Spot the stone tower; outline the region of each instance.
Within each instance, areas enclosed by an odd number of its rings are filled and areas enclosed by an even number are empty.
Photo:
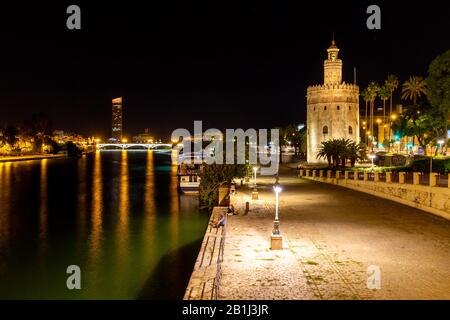
[[[317,159],[317,154],[322,142],[332,139],[347,138],[359,143],[359,87],[354,84],[347,84],[342,81],[342,60],[338,58],[339,49],[333,40],[330,47],[327,49],[328,57],[324,62],[324,83],[320,85],[309,86],[307,90],[307,159],[308,163],[313,163],[326,162],[326,159]]]

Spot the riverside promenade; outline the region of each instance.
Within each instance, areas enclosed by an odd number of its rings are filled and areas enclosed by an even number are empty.
[[[270,236],[273,224],[275,199],[273,189],[274,177],[258,177],[259,200],[251,200],[251,190],[245,187],[238,189],[238,194],[232,197],[232,202],[239,214],[228,218],[219,294],[218,299],[450,299],[450,221],[411,207],[367,194],[337,186],[299,178],[296,171],[282,168],[279,181],[283,188],[280,198],[280,229],[283,236],[283,250],[270,251]],[[380,289],[368,288],[368,279],[374,275],[370,271],[374,267],[380,269]],[[244,209],[246,200],[250,203],[250,210],[247,214]]]

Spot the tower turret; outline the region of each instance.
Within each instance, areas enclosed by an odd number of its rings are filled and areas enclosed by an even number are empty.
[[[338,59],[339,48],[336,45],[333,38],[331,45],[327,50],[328,54],[328,58],[324,62],[324,84],[340,84],[342,81],[342,60]]]

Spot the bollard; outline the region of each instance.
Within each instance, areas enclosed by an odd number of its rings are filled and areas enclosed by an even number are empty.
[[[327,170],[327,178],[331,178],[332,171],[331,170]]]
[[[364,181],[368,181],[368,172],[364,172],[363,175],[363,179]]]
[[[344,174],[344,179],[347,180],[348,180],[349,175],[349,171],[345,171]]]
[[[400,184],[404,184],[405,182],[405,172],[399,172],[399,182]]]
[[[336,179],[340,179],[340,172],[342,171],[336,171],[336,176],[335,174]]]
[[[374,175],[374,180],[375,182],[379,182],[379,172],[375,172]]]
[[[430,176],[430,185],[431,187],[436,186],[438,181],[437,181],[439,174],[437,173],[431,173]]]
[[[303,171],[305,170],[301,169],[299,171],[299,177],[303,177]]]
[[[322,178],[324,177],[324,170],[319,170],[319,177]]]
[[[249,207],[249,203],[248,200],[245,204],[245,214],[246,214],[250,211]]]
[[[310,170],[306,170],[306,177],[309,177],[309,174]]]
[[[392,172],[386,172],[386,183],[392,183]]]
[[[317,177],[317,170],[312,170],[312,176],[313,178]]]
[[[354,175],[353,179],[356,180],[358,180],[358,171],[354,171]]]
[[[417,172],[413,172],[413,184],[415,185],[419,185],[420,183],[420,179],[421,173]]]

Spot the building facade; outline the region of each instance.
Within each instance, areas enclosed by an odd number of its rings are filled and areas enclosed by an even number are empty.
[[[319,85],[315,85],[307,87],[307,159],[308,163],[321,163],[326,162],[326,159],[318,159],[317,155],[322,142],[332,139],[348,138],[359,143],[359,87],[354,84],[348,84],[342,81],[342,61],[338,56],[339,50],[333,39],[331,46],[327,49],[328,57],[324,62],[324,83]]]
[[[112,138],[119,142],[122,140],[123,134],[122,110],[122,97],[119,97],[112,100]]]

